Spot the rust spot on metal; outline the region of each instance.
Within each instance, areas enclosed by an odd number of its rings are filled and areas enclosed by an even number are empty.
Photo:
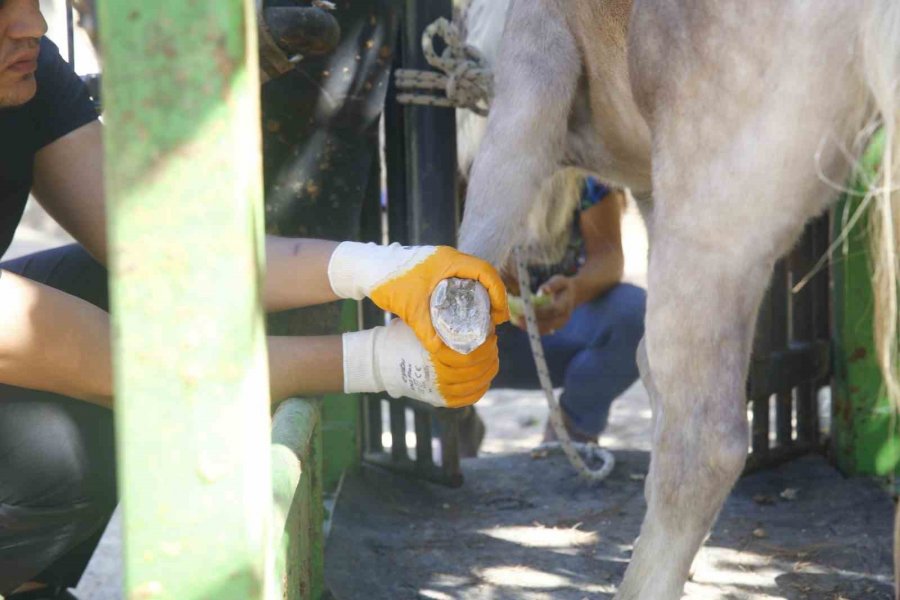
[[[867,349],[861,346],[854,349],[854,351],[850,354],[848,358],[848,362],[855,362],[864,359],[867,355]]]
[[[153,598],[161,595],[163,591],[163,587],[161,583],[157,581],[148,581],[136,587],[129,596],[129,600],[144,600]]]
[[[278,133],[281,129],[281,123],[274,119],[266,119],[266,128],[268,132],[273,133]]]

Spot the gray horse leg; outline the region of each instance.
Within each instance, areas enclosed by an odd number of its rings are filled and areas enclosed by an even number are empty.
[[[652,372],[654,407],[653,449],[646,493],[648,509],[633,557],[617,596],[618,600],[674,600],[680,598],[692,561],[745,462],[748,445],[745,386],[755,318],[774,262],[793,243],[807,219],[823,209],[833,194],[816,175],[816,167],[840,182],[848,169],[836,145],[847,141],[853,127],[846,118],[859,95],[851,70],[852,49],[846,41],[854,25],[850,2],[833,2],[827,11],[807,3],[716,4],[707,10],[704,2],[678,3],[641,2],[636,8],[631,40],[632,84],[653,133],[653,206],[645,344],[642,370]],[[830,88],[830,94],[809,93]]]
[[[507,17],[506,31],[514,34],[504,36],[495,68],[495,97],[489,114],[486,133],[472,169],[459,243],[460,249],[499,264],[505,259],[512,246],[520,242],[526,219],[545,180],[557,170],[564,152],[568,118],[581,70],[581,63],[575,43],[567,27],[564,13],[557,0],[517,0],[512,2]]]

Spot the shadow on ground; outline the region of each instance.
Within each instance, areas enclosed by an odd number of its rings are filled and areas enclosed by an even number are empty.
[[[427,598],[561,600],[611,597],[624,571],[644,511],[643,477],[648,465],[648,453],[641,451],[619,451],[617,468],[609,479],[593,490],[579,482],[562,456],[534,460],[526,453],[492,456],[464,462],[465,486],[455,490],[412,481],[379,470],[369,469],[346,479],[326,552],[327,581],[338,600]],[[892,598],[890,540],[892,506],[888,496],[868,481],[841,478],[821,457],[806,457],[773,470],[744,477],[732,494],[704,551],[695,563],[693,580],[687,585],[686,598],[877,600]]]

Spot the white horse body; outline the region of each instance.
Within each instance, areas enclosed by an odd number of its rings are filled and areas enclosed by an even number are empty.
[[[672,600],[680,597],[692,561],[745,461],[748,443],[744,387],[757,311],[775,261],[792,246],[807,220],[823,211],[836,194],[827,181],[844,182],[860,149],[860,130],[879,112],[891,139],[898,119],[900,66],[900,4],[893,0],[777,0],[756,2],[697,0],[547,0],[511,0],[499,52],[494,62],[495,93],[485,135],[472,168],[459,247],[499,264],[519,242],[539,188],[563,164],[578,164],[612,184],[629,187],[638,199],[654,198],[647,224],[651,242],[646,335],[637,359],[654,408],[653,450],[646,490],[648,513],[617,599]],[[889,281],[880,291],[884,307],[896,299],[896,244],[888,227],[879,247]],[[877,203],[884,222],[897,224],[888,192]],[[883,324],[896,326],[895,312],[882,313]],[[887,347],[887,365],[897,358]]]

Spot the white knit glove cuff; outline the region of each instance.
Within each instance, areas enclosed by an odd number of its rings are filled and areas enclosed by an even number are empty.
[[[342,334],[344,393],[371,393],[384,391],[384,387],[377,372],[375,362],[375,350],[378,335],[383,328],[378,327],[371,329]]]
[[[345,393],[376,392],[386,392],[393,398],[406,397],[416,399],[444,408],[446,403],[439,393],[435,371],[427,352],[418,341],[413,331],[399,319],[395,319],[388,325],[363,331],[344,333],[342,338],[343,342],[344,387]]]
[[[385,247],[374,243],[342,242],[333,252],[328,264],[328,276],[333,292],[339,297],[360,300],[367,296],[379,285],[388,280],[401,275],[423,261],[435,251],[435,246],[405,247],[395,243]]]

